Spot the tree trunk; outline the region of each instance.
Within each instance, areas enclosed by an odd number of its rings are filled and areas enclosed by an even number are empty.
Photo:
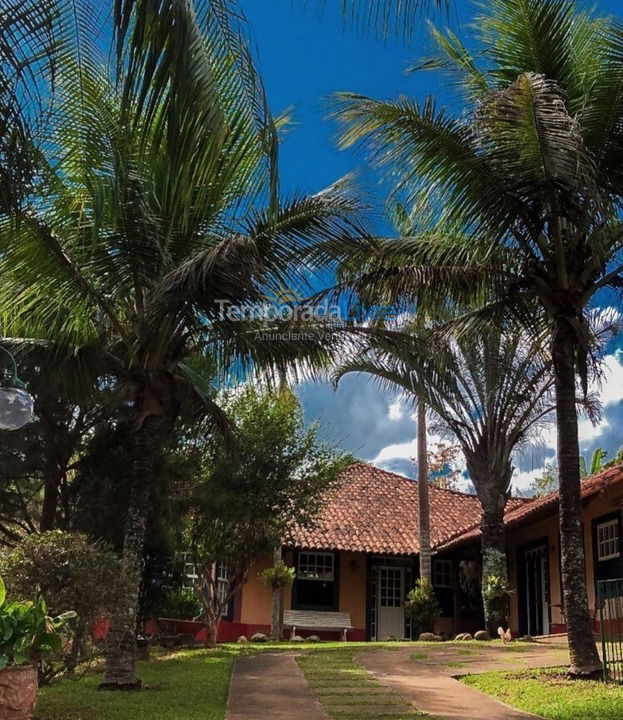
[[[492,493],[490,497],[480,498],[483,509],[481,525],[482,561],[482,586],[485,627],[491,637],[497,637],[499,626],[506,630],[508,626],[508,596],[501,596],[497,598],[489,598],[486,593],[490,577],[500,578],[504,587],[508,587],[508,578],[504,521],[505,494]]]
[[[282,636],[283,598],[283,587],[273,588],[272,595],[271,635],[271,640],[276,642],[280,641]],[[282,555],[281,546],[275,548],[274,553],[274,566],[276,567],[282,563]]]
[[[426,425],[426,408],[422,401],[418,399],[417,410],[417,448],[418,482],[419,530],[420,558],[420,578],[432,581],[431,556],[430,523],[427,446]]]
[[[140,429],[135,432],[133,467],[133,485],[130,495],[121,562],[123,581],[123,592],[112,615],[111,624],[106,643],[106,666],[104,682],[100,685],[103,689],[122,690],[140,689],[141,681],[135,676],[136,644],[136,635],[140,588],[142,578],[144,546],[147,522],[150,485],[160,445],[157,432],[158,418],[154,416],[148,416]]]
[[[206,641],[205,643],[208,648],[215,648],[217,644],[218,631],[218,627],[220,623],[220,612],[218,615],[214,614],[211,614],[205,618],[204,622],[206,630]]]
[[[59,490],[61,482],[61,477],[56,466],[51,469],[47,469],[44,480],[44,491],[41,515],[39,524],[41,532],[50,531],[56,529],[56,519],[59,496]]]
[[[592,630],[588,606],[585,563],[582,530],[582,509],[580,487],[580,459],[575,388],[575,373],[576,337],[570,322],[563,318],[557,318],[553,332],[552,345],[556,399],[557,441],[557,456],[559,472],[560,504],[560,534],[563,596],[571,664],[570,672],[575,675],[593,675],[602,668]]]

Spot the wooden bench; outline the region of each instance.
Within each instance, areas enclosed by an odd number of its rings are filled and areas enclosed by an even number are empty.
[[[347,641],[347,631],[353,629],[351,621],[350,614],[345,612],[332,612],[300,610],[284,611],[283,624],[284,628],[291,628],[291,638],[295,636],[297,629],[324,631],[337,631],[342,633],[342,640]]]

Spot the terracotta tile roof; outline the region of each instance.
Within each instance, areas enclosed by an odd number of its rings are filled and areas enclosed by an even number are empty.
[[[558,505],[559,495],[557,490],[541,497],[531,500],[508,511],[505,516],[505,527],[514,527],[534,521],[558,512]],[[623,481],[623,464],[619,464],[602,472],[584,479],[581,484],[581,498],[585,500],[599,494],[613,484]],[[442,549],[449,549],[468,542],[477,540],[480,536],[479,527],[475,527],[443,543]]]
[[[342,474],[340,483],[329,495],[313,529],[297,529],[288,544],[296,547],[321,550],[326,549],[388,554],[417,554],[419,550],[418,527],[418,493],[417,482],[368,464],[358,463],[347,468]],[[438,547],[471,528],[480,522],[480,504],[475,496],[430,486],[431,538],[433,547]],[[525,501],[513,499],[512,507],[523,506]]]

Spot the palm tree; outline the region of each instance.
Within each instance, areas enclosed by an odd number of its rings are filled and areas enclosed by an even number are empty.
[[[134,672],[135,631],[150,481],[171,430],[187,402],[201,403],[210,428],[232,437],[229,421],[218,405],[202,367],[209,364],[223,380],[257,365],[270,365],[280,357],[323,356],[321,337],[274,332],[301,329],[302,319],[266,322],[261,313],[267,295],[306,283],[313,259],[319,269],[328,255],[320,247],[359,233],[356,202],[343,182],[315,195],[280,200],[276,174],[277,132],[245,44],[244,34],[224,0],[165,0],[156,7],[148,0],[114,1],[114,53],[101,48],[100,14],[106,20],[110,6],[81,4],[74,24],[74,3],[58,0],[53,28],[62,50],[55,59],[54,94],[45,138],[31,151],[38,164],[39,185],[23,205],[2,216],[0,258],[2,325],[5,335],[48,338],[61,345],[98,347],[105,362],[106,378],[117,385],[131,414],[132,479],[123,550],[124,594],[114,615],[108,639],[105,687],[130,688],[141,685]]]
[[[428,469],[427,446],[426,407],[422,399],[417,399],[417,457],[419,542],[420,547],[419,562],[420,578],[432,582],[432,559],[430,525],[429,484]]]
[[[493,603],[486,592],[492,577],[501,578],[507,586],[504,510],[508,500],[513,472],[512,455],[544,421],[553,410],[551,363],[543,355],[539,341],[531,341],[516,327],[508,327],[504,331],[494,328],[471,337],[448,338],[434,329],[426,331],[419,328],[411,332],[388,332],[371,336],[367,345],[338,370],[339,377],[347,372],[364,372],[373,375],[382,383],[415,396],[419,406],[426,403],[458,441],[483,510],[481,525],[483,564],[483,596],[487,629],[493,637],[499,626],[506,623],[505,597]]]
[[[564,599],[573,674],[591,674],[601,667],[590,625],[582,545],[576,376],[586,392],[589,347],[586,311],[599,289],[623,287],[622,228],[615,211],[623,197],[623,29],[610,19],[593,18],[565,0],[491,0],[474,26],[485,53],[474,58],[454,34],[432,30],[439,52],[416,67],[447,71],[467,106],[459,117],[438,108],[432,97],[422,104],[402,97],[395,102],[381,102],[348,93],[338,99],[337,115],[344,124],[342,147],[363,141],[378,162],[390,167],[402,192],[415,192],[421,182],[436,188],[448,219],[463,231],[460,235],[394,244],[379,282],[391,276],[396,292],[426,293],[428,300],[443,303],[458,297],[473,299],[485,285],[497,300],[485,312],[518,316],[530,323],[525,301],[535,297],[547,315],[555,378],[560,485],[560,521]]]

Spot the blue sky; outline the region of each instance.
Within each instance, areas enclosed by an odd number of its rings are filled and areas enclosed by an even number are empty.
[[[320,2],[313,0],[239,0],[249,23],[258,63],[272,111],[276,114],[293,105],[296,125],[282,143],[280,159],[282,191],[299,190],[314,192],[352,171],[359,171],[359,183],[371,197],[375,207],[381,207],[384,191],[375,175],[364,167],[361,157],[352,152],[339,152],[335,146],[335,125],[327,120],[328,98],[334,92],[348,90],[383,99],[391,99],[402,93],[419,99],[432,92],[444,103],[452,102],[434,73],[405,74],[404,70],[413,61],[427,54],[428,44],[425,22],[409,46],[393,37],[385,41],[343,25],[339,0],[327,0],[324,11],[319,11]],[[324,434],[361,458],[403,472],[410,471],[409,457],[414,454],[415,425],[408,407],[363,377],[347,377],[336,393],[324,383],[309,383],[298,388],[308,419],[320,418]],[[582,451],[587,454],[600,445],[612,455],[623,442],[623,355],[615,346],[606,359],[607,374],[602,390],[605,421],[596,429],[587,422],[581,424]],[[517,461],[516,486],[525,487],[548,459],[554,458],[555,433],[545,432],[540,447],[528,449]],[[468,26],[475,13],[474,5],[467,0],[459,0],[451,16],[439,15],[434,20],[440,25],[450,25],[465,41],[469,35]],[[601,12],[621,15],[620,0],[603,0],[585,4]],[[384,228],[382,220],[377,217],[377,227]]]

